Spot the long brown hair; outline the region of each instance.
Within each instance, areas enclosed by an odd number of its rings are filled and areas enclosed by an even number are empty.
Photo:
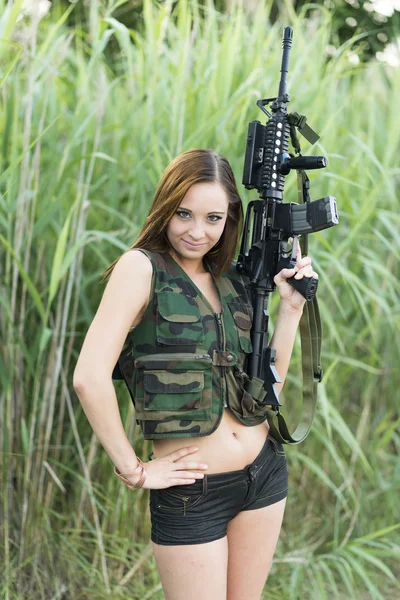
[[[229,201],[227,218],[224,230],[219,241],[205,257],[212,266],[214,274],[218,276],[228,268],[234,258],[243,223],[243,208],[232,169],[227,159],[217,152],[207,149],[191,149],[177,156],[168,166],[163,173],[159,182],[147,217],[137,239],[129,249],[141,248],[160,253],[168,252],[170,248],[166,233],[167,226],[191,186],[198,183],[207,182],[220,184],[226,193]],[[118,260],[118,259],[104,272],[102,282],[109,276]]]

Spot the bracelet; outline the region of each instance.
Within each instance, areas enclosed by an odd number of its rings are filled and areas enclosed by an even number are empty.
[[[144,463],[138,457],[138,466],[130,473],[122,474],[116,466],[114,466],[114,472],[123,482],[129,489],[133,490],[137,490],[143,487],[145,481],[147,476],[147,472]],[[139,468],[141,470],[141,474],[140,478],[138,482],[134,484],[127,478],[135,475]]]

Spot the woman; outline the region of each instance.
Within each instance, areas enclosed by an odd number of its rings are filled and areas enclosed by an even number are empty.
[[[85,339],[74,374],[74,386],[91,425],[114,464],[116,473],[130,488],[149,488],[154,552],[166,600],[259,600],[270,568],[282,522],[287,493],[287,470],[283,448],[268,436],[265,408],[260,408],[244,389],[246,360],[250,351],[251,307],[241,278],[230,266],[236,250],[243,219],[242,205],[230,165],[224,157],[210,150],[191,150],[175,158],[162,175],[148,217],[135,244],[105,272],[111,275],[99,307]],[[316,276],[309,258],[298,255],[296,269],[284,269],[274,278],[280,295],[279,313],[271,345],[276,349],[278,374],[284,383],[304,300],[285,280],[290,277]],[[136,405],[136,415],[146,439],[153,439],[154,459],[144,464],[136,455],[123,429],[111,377],[116,361]]]

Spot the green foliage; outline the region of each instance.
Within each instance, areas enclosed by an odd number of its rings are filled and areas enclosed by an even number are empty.
[[[292,99],[290,108],[306,115],[322,138],[313,149],[303,140],[303,153],[324,154],[330,161],[326,171],[311,174],[313,199],[329,194],[338,197],[340,226],[311,236],[310,250],[320,276],[320,306],[324,328],[324,376],[315,426],[306,443],[288,450],[291,487],[284,527],[265,598],[284,600],[338,598],[396,598],[399,594],[398,494],[400,437],[397,394],[400,353],[399,270],[400,242],[398,183],[400,72],[372,61],[355,66],[347,59],[357,38],[345,42],[327,63],[325,48],[331,37],[330,12],[322,7],[297,15],[288,0],[272,26],[269,21],[271,3],[259,2],[253,17],[238,6],[227,15],[216,11],[211,0],[152,3],[144,1],[143,26],[132,30],[116,17],[117,4],[92,3],[88,27],[68,27],[68,17],[81,7],[72,4],[66,13],[58,2],[43,21],[28,16],[17,22],[15,10],[0,10],[1,101],[0,246],[0,398],[2,467],[0,563],[3,569],[0,588],[1,598],[99,600],[103,598],[163,598],[148,542],[149,526],[146,491],[130,494],[113,475],[109,460],[94,439],[72,389],[72,373],[84,336],[103,292],[99,282],[103,270],[132,243],[145,216],[160,172],[176,154],[190,147],[213,147],[228,157],[240,182],[248,121],[263,118],[254,101],[277,93],[283,24],[295,27],[288,86]],[[120,383],[116,383],[123,421],[140,457],[151,452],[134,425],[129,399]],[[284,396],[285,412],[295,420],[300,389],[299,372],[300,352],[297,346]],[[295,200],[295,175],[287,177],[286,200]],[[244,201],[255,196],[243,190]]]
[[[392,43],[396,44],[400,31],[400,13],[398,4],[394,1],[378,2],[367,0],[325,0],[321,3],[331,14],[331,31],[330,42],[336,49],[351,39],[354,51],[362,61],[370,60],[374,58],[377,52],[383,52],[387,45]],[[318,3],[313,3],[308,0],[292,0],[293,8],[298,14],[304,10],[312,12]],[[280,2],[275,0],[274,5],[278,11]]]
[[[364,61],[373,59],[377,52],[382,52],[388,44],[395,43],[400,32],[400,12],[395,0],[324,0],[318,3],[307,0],[290,0],[290,3],[279,0],[270,0],[268,19],[271,24],[281,22],[287,6],[298,14],[306,14],[313,19],[313,12],[320,10],[321,6],[330,13],[330,32],[329,43],[337,48],[351,39],[360,36],[354,42],[354,52]],[[124,0],[114,3],[114,17],[128,28],[137,30],[142,28],[144,20],[143,0]],[[214,0],[214,5],[218,12],[235,13],[239,5],[251,16],[256,10],[259,0]],[[68,23],[86,28],[93,19],[93,7],[98,3],[92,2],[86,4],[81,2],[71,14]],[[69,4],[69,0],[55,0],[55,4],[65,10]],[[208,0],[197,0],[200,10],[207,9]],[[179,0],[174,0],[173,4],[177,5]],[[159,0],[160,5],[166,0]]]

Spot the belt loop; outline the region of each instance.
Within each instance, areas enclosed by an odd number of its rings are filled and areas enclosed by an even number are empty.
[[[202,491],[204,497],[205,496],[207,495],[207,474],[205,474],[203,478],[203,487]]]

